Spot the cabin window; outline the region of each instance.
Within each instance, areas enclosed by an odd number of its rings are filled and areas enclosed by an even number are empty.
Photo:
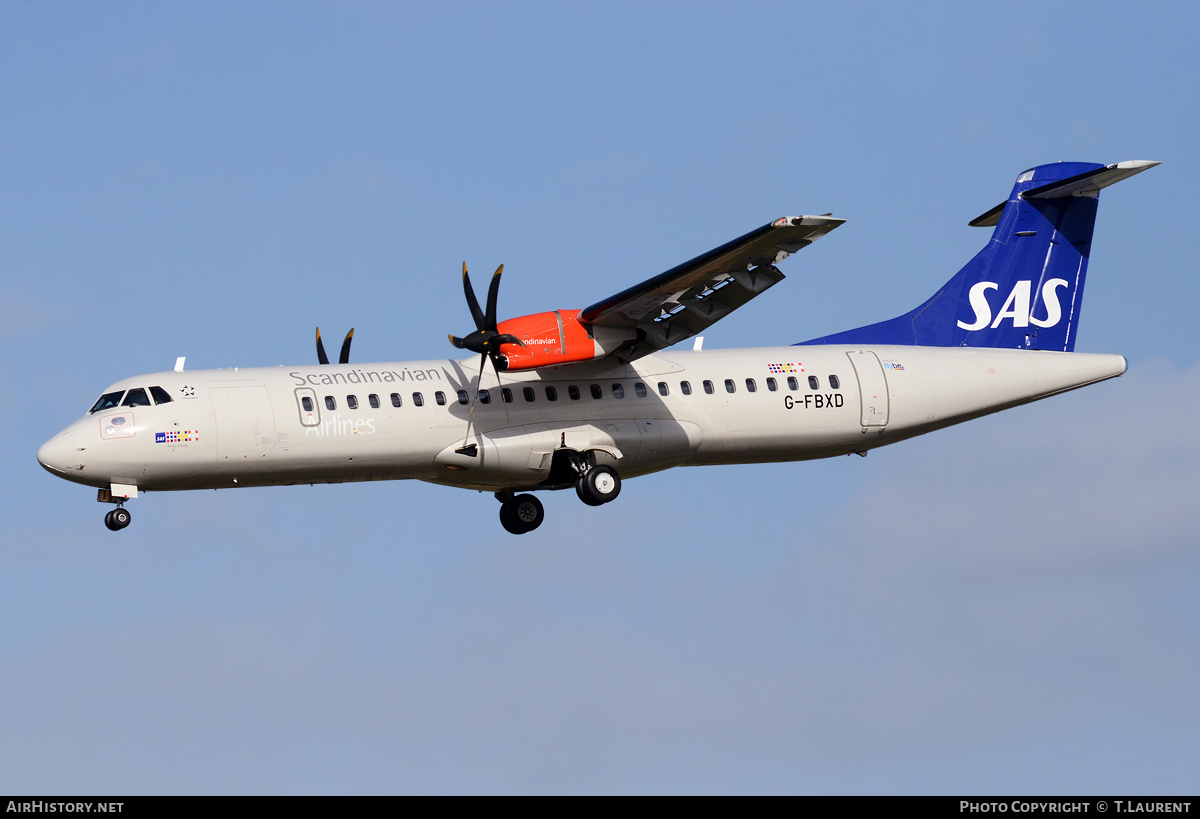
[[[753,378],[747,378],[745,381],[747,391],[753,393],[757,391],[757,387],[756,382]]]
[[[369,394],[369,403],[372,409],[376,409],[380,408],[380,400],[378,394]]]
[[[509,404],[513,402],[513,394],[510,388],[505,387],[501,389],[501,390],[504,403]]]
[[[445,393],[441,391],[435,391],[435,401],[438,406],[445,406],[447,402],[447,397]]]
[[[358,401],[356,396],[352,395],[349,395],[346,397],[348,409],[352,410],[356,410],[358,407]]]
[[[401,396],[397,393],[392,393],[390,396],[391,402],[394,407],[398,408],[402,406],[402,401]]]
[[[556,401],[558,396],[556,388],[552,386],[545,386],[545,394],[548,401]]]
[[[735,382],[731,379],[727,379],[724,381],[724,385],[727,392],[731,394],[735,392],[736,388]]]
[[[597,400],[602,398],[602,388],[597,384],[591,384],[590,387],[590,393],[593,399],[597,399]]]
[[[414,392],[412,395],[412,399],[414,406],[418,407],[422,407],[424,403],[423,394],[419,392]]]
[[[337,409],[336,400],[333,396],[325,396],[325,404],[328,410],[332,411]]]
[[[89,412],[92,413],[108,409],[119,406],[121,397],[125,394],[123,390],[118,392],[108,393],[101,396],[93,406]]]
[[[839,378],[835,375],[828,376],[830,387],[835,390],[840,389],[840,382]]]
[[[692,389],[689,381],[680,381],[680,387],[682,394],[686,396],[692,394]]]
[[[121,406],[133,407],[140,406],[152,406],[145,390],[141,388],[129,390]]]
[[[815,390],[819,390],[819,379],[815,376],[809,376],[807,380],[810,389]]]
[[[303,410],[308,413],[314,412],[314,406],[313,402],[311,398],[307,396],[303,396],[301,401]]]
[[[710,395],[715,393],[715,388],[713,382],[709,380],[705,380],[703,383],[705,393]]]
[[[669,395],[669,388],[667,382],[659,382],[657,386],[659,391],[660,395],[665,397]]]
[[[640,398],[645,398],[647,395],[647,389],[645,384],[639,382],[634,384],[635,392],[636,396]]]
[[[172,398],[170,396],[164,389],[159,386],[152,386],[150,389],[151,395],[156,405],[159,405],[172,402]]]
[[[478,396],[480,403],[485,404],[489,404],[491,399],[490,391],[486,389],[478,391]]]
[[[620,399],[624,397],[624,393],[623,386],[617,382],[612,385],[612,394],[615,399]]]
[[[776,379],[772,377],[768,377],[766,380],[766,384],[769,391],[777,391],[778,387]]]
[[[568,389],[568,397],[572,400],[579,400],[581,397],[581,393],[579,387],[576,385],[569,385],[567,389]]]
[[[787,379],[787,382],[789,390],[794,391],[798,390],[799,387],[797,379],[793,376],[789,376]]]
[[[536,397],[535,390],[531,387],[524,387],[523,390],[523,397],[526,402],[534,402]]]

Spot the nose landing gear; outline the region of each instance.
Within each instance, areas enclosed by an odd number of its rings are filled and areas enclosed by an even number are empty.
[[[131,513],[123,507],[126,501],[138,497],[138,488],[134,485],[128,485],[113,483],[110,488],[100,488],[97,492],[97,502],[115,504],[116,508],[106,514],[104,520],[106,527],[111,531],[119,531],[127,527],[131,521]]]
[[[122,506],[117,507],[106,514],[104,519],[106,527],[112,531],[118,531],[127,527],[131,521],[131,513]]]

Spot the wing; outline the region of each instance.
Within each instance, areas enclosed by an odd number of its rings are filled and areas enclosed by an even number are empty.
[[[630,361],[670,346],[698,333],[783,279],[783,275],[774,265],[845,222],[827,214],[819,216],[784,217],[776,220],[642,283],[590,306],[580,313],[579,320],[592,326],[617,328],[634,337],[614,353],[622,360]]]

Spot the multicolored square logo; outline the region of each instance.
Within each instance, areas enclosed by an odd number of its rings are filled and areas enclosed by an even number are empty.
[[[189,443],[198,441],[198,430],[186,430],[182,431],[155,432],[155,442],[171,444]]]

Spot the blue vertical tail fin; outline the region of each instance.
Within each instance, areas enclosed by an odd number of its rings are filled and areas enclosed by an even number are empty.
[[[923,305],[897,318],[809,341],[802,344],[886,344],[936,346],[991,347],[1073,351],[1100,189],[1159,164],[1151,161],[1134,161],[1108,165],[1063,162],[1038,166],[1020,174],[1007,200],[971,222],[971,226],[996,226],[989,243]]]

